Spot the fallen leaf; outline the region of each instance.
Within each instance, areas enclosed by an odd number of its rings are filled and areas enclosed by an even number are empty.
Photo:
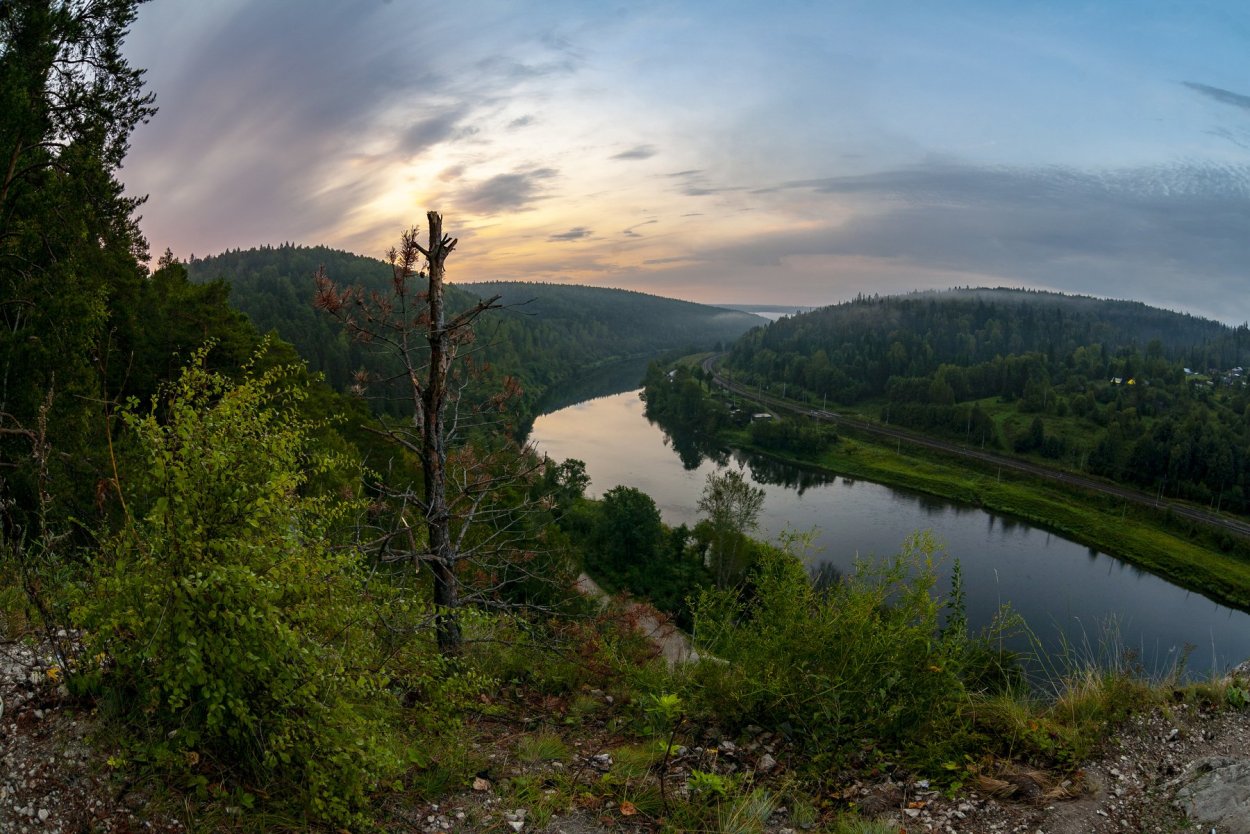
[[[627,800],[623,800],[620,804],[620,813],[624,816],[632,816],[638,813],[636,806],[631,802]]]

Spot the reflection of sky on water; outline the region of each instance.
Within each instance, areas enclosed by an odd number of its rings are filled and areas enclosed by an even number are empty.
[[[787,531],[816,531],[807,558],[814,567],[826,562],[845,575],[857,560],[896,553],[904,539],[916,530],[929,529],[962,568],[970,622],[976,627],[987,624],[1007,601],[1052,652],[1063,642],[1096,652],[1106,621],[1117,620],[1121,641],[1150,668],[1165,667],[1188,644],[1194,647],[1188,668],[1200,675],[1250,658],[1250,616],[1174,586],[1138,568],[1019,521],[921,494],[896,490],[865,481],[824,475],[727,450],[686,469],[662,431],[647,421],[636,390],[585,402],[537,419],[531,437],[551,457],[583,459],[592,481],[589,493],[596,497],[619,483],[634,486],[651,495],[669,524],[697,521],[697,501],[707,474],[729,465],[744,472],[767,492],[758,536],[770,541]],[[1028,641],[1019,637],[1015,646],[1024,648]]]

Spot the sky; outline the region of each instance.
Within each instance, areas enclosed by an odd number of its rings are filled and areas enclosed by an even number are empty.
[[[158,114],[137,130],[121,177],[131,194],[148,194],[141,225],[155,254],[170,248],[181,258],[264,244],[320,244],[380,257],[433,208],[460,242],[447,265],[453,281],[532,280],[619,287],[709,303],[823,305],[865,294],[960,286],[1017,286],[1137,300],[1237,324],[1250,319],[1250,2],[1037,0],[682,2],[579,0],[467,0],[438,4],[408,0],[155,0],[142,6],[125,48],[157,98]]]

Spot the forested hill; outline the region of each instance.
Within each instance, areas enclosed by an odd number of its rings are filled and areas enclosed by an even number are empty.
[[[446,297],[450,312],[469,307],[482,295],[500,293],[510,307],[479,319],[478,343],[495,373],[515,374],[522,382],[527,407],[550,386],[612,360],[679,349],[703,350],[729,343],[763,320],[755,316],[627,291],[576,286],[510,283],[450,286]],[[388,291],[391,281],[391,267],[379,260],[323,247],[284,245],[234,251],[194,260],[188,265],[193,282],[210,282],[221,278],[231,286],[231,303],[246,314],[261,331],[275,330],[339,391],[348,388],[356,371],[364,368],[385,377],[392,368],[372,347],[351,341],[334,319],[312,308],[313,274],[321,266],[335,283]]]
[[[886,297],[867,297],[782,319],[741,339],[732,350],[729,366],[777,381],[787,381],[847,403],[884,393],[890,377],[927,377],[944,365],[967,367],[1007,357],[1039,354],[1051,362],[1072,357],[1082,348],[1080,359],[1098,367],[1098,375],[1109,372],[1113,359],[1135,353],[1168,359],[1196,369],[1227,369],[1250,362],[1250,333],[1244,325],[1235,329],[1216,322],[1131,302],[1000,288],[951,290]]]
[[[1127,302],[1011,290],[962,290],[882,298],[865,298],[784,319],[745,335],[732,347],[726,366],[740,381],[802,399],[854,407],[881,420],[968,442],[1051,460],[1075,470],[1250,514],[1250,386],[1244,366],[1250,365],[1250,330]]]
[[[465,289],[483,297],[499,295],[512,313],[537,322],[556,326],[560,332],[584,349],[620,357],[637,356],[694,345],[701,347],[727,346],[747,331],[764,323],[764,319],[749,313],[624,290],[565,284],[521,282],[483,282],[460,285]]]

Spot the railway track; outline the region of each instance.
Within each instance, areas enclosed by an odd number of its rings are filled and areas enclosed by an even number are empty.
[[[1250,538],[1250,523],[1112,483],[931,437],[913,432],[843,415],[770,395],[736,383],[716,370],[716,363],[723,353],[706,358],[702,364],[704,370],[718,386],[749,400],[781,410],[879,437],[888,438],[986,464],[1044,479],[1059,484],[1109,495],[1143,506],[1171,512],[1175,516],[1203,524],[1240,537]]]

